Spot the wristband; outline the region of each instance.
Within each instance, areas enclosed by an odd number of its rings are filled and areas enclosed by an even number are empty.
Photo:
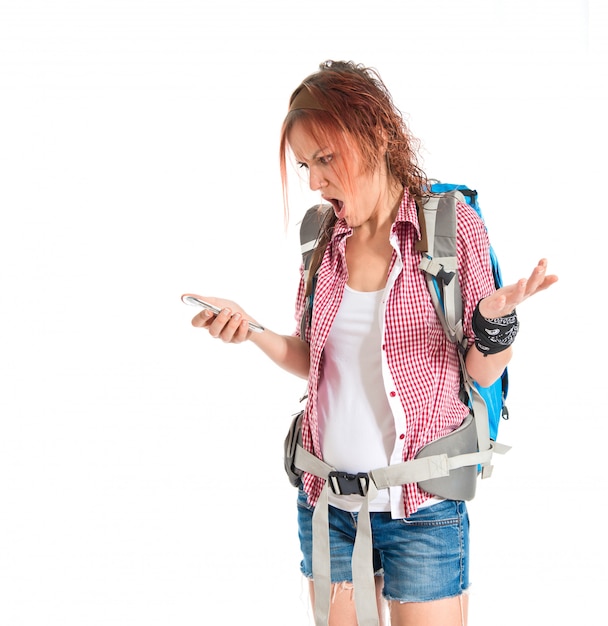
[[[498,353],[510,347],[514,341],[519,329],[519,324],[515,309],[511,314],[497,318],[489,319],[484,318],[479,311],[479,303],[478,303],[473,314],[472,321],[472,326],[475,337],[475,347],[486,356]]]

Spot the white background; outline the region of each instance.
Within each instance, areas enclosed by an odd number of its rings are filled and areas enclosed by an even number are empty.
[[[353,60],[377,67],[422,145],[423,166],[430,176],[475,186],[507,283],[527,274],[542,255],[561,282],[520,308],[521,330],[511,368],[510,421],[501,426],[501,440],[514,446],[472,501],[473,585],[470,625],[559,624],[601,622],[607,549],[600,508],[606,494],[605,307],[597,304],[605,294],[606,58],[606,5],[580,0],[316,0],[226,1],[182,0],[1,0],[0,5],[0,622],[4,626],[186,626],[216,623],[308,624],[307,598],[299,575],[294,492],[282,472],[282,439],[304,384],[266,362],[253,346],[226,346],[189,326],[193,312],[179,301],[184,291],[235,298],[265,325],[290,334],[298,272],[297,220],[315,199],[297,186],[292,189],[290,226],[284,228],[278,162],[278,134],[290,92],[326,58]]]

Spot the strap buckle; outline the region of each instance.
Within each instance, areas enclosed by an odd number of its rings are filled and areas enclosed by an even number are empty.
[[[328,474],[328,482],[334,494],[339,495],[355,495],[366,496],[368,491],[370,476],[366,473],[350,474],[346,472],[333,471]]]
[[[446,271],[443,265],[441,265],[440,268],[437,273],[437,277],[441,279],[444,283],[444,284],[448,285],[454,277],[456,272],[452,271]]]

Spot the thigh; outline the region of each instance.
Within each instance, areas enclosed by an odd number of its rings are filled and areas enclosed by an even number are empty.
[[[446,500],[432,506],[421,509],[407,519],[393,520],[387,515],[373,521],[374,544],[381,554],[385,581],[384,594],[388,600],[400,603],[423,603],[459,597],[468,588],[469,532],[468,517],[465,503]]]
[[[392,600],[389,605],[391,626],[466,626],[468,617],[468,594],[461,594],[460,596],[422,603],[400,603]]]
[[[350,583],[336,583],[332,585],[332,595],[331,600],[328,626],[357,626],[358,624],[354,599],[354,586]],[[388,605],[382,594],[383,579],[380,575],[375,578],[376,588],[376,599],[378,610],[378,622],[379,626],[385,626],[389,624]],[[315,602],[314,587],[314,583],[310,580],[309,587],[311,603],[313,610]]]

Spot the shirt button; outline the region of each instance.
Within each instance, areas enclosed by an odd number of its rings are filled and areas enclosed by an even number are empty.
[[[405,433],[404,435],[403,433],[399,435],[399,439],[403,440],[405,437]]]
[[[395,391],[391,391],[389,395],[391,396],[389,397],[395,397],[397,395]]]

